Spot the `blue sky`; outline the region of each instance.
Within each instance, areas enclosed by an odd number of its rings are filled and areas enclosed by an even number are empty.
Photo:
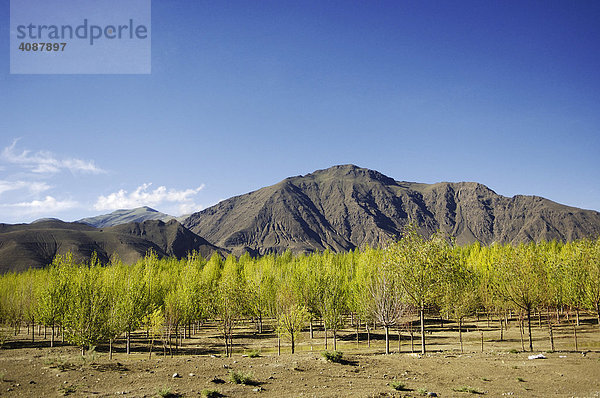
[[[442,181],[479,181],[502,195],[533,194],[573,206],[600,210],[600,1],[455,1],[241,1],[153,0],[152,5],[152,74],[144,75],[9,75],[9,0],[0,0],[0,222],[28,222],[44,216],[71,220],[144,204],[174,215],[201,209],[229,197],[276,183],[286,177],[347,163],[375,169],[395,179],[431,183]]]

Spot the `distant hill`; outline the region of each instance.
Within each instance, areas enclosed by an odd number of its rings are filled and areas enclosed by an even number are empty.
[[[329,250],[340,252],[367,245],[380,246],[400,237],[405,225],[414,222],[425,236],[440,230],[455,238],[459,245],[478,241],[484,244],[553,240],[566,241],[600,235],[600,212],[565,206],[537,196],[504,197],[476,182],[442,182],[433,184],[399,181],[375,171],[351,165],[341,165],[286,179],[274,185],[228,199],[184,219],[182,224],[169,216],[147,207],[130,210],[120,210],[107,215],[87,218],[71,224],[53,219],[39,220],[31,224],[0,225],[0,272],[25,270],[30,267],[42,267],[51,262],[57,253],[73,252],[78,261],[85,261],[94,251],[104,263],[115,253],[126,263],[133,263],[151,249],[161,256],[182,257],[194,249],[207,258],[214,252],[240,254],[248,252],[254,255],[290,250],[296,253]]]
[[[141,222],[149,220],[160,220],[166,222],[175,218],[175,217],[165,214],[146,206],[133,209],[125,209],[117,210],[109,214],[108,214],[85,218],[77,221],[78,222],[87,224],[98,228],[107,227],[124,224],[132,222]]]
[[[325,250],[343,251],[366,245],[378,246],[401,236],[403,228],[407,223],[415,222],[423,233],[430,234],[439,229],[456,238],[457,243],[464,244],[478,241],[484,244],[549,240],[567,241],[600,234],[600,213],[562,205],[540,197],[519,195],[510,198],[499,195],[482,184],[471,182],[425,184],[395,180],[376,171],[343,164],[303,176],[291,177],[271,186],[225,200],[214,206],[193,214],[183,222],[184,226],[216,245],[231,250],[237,254],[247,251],[254,254],[285,251],[306,252]]]
[[[165,223],[159,220],[150,220],[140,223],[132,223],[101,229],[80,223],[68,223],[56,220],[27,224],[9,225],[0,223],[0,273],[11,271],[23,271],[29,268],[41,268],[50,263],[57,254],[64,254],[70,251],[77,262],[87,261],[93,252],[96,252],[101,262],[106,263],[114,253],[125,263],[133,263],[143,256],[151,249],[155,251],[159,257],[171,256],[182,257],[194,249],[206,258],[216,251],[226,255],[226,251],[216,247],[190,231],[174,220]]]

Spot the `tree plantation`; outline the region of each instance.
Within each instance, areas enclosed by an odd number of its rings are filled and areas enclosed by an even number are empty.
[[[114,340],[123,341],[129,354],[133,332],[143,337],[144,351],[150,358],[154,352],[173,355],[182,341],[202,329],[209,322],[220,325],[223,353],[231,357],[236,333],[242,322],[253,322],[258,337],[267,329],[279,335],[277,350],[281,350],[281,342],[294,353],[299,339],[313,339],[317,327],[326,349],[337,350],[340,329],[355,328],[357,343],[370,345],[371,331],[376,327],[385,331],[385,352],[390,353],[391,333],[405,334],[420,342],[420,352],[427,352],[428,329],[433,324],[456,323],[456,345],[463,349],[463,323],[466,318],[485,317],[494,321],[500,333],[511,323],[520,329],[521,342],[514,349],[535,350],[532,334],[544,333],[554,350],[553,329],[566,323],[574,330],[575,346],[580,317],[592,315],[600,325],[600,239],[515,245],[455,246],[439,234],[424,239],[414,228],[408,228],[402,239],[384,249],[371,248],[336,254],[329,252],[295,256],[290,253],[253,258],[248,255],[223,258],[217,254],[206,260],[193,253],[183,259],[159,258],[151,252],[135,264],[124,264],[115,256],[108,265],[101,265],[94,255],[87,264],[75,264],[70,255],[58,255],[48,268],[0,276],[0,319],[2,323],[2,343],[25,327],[32,341],[43,339],[51,347],[61,340],[80,347],[82,354],[100,344],[107,346],[111,358]],[[359,341],[366,331],[367,338]]]

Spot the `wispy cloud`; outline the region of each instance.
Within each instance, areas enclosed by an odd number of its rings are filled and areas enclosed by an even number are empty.
[[[52,153],[48,151],[42,151],[32,152],[28,150],[17,150],[16,146],[19,139],[15,139],[11,145],[4,148],[0,155],[0,159],[8,163],[18,165],[30,170],[35,173],[46,174],[54,174],[64,170],[74,172],[78,172],[96,174],[104,173],[104,170],[96,166],[93,161],[74,158],[67,158],[59,159]]]
[[[76,201],[68,200],[58,200],[51,196],[47,196],[42,200],[35,200],[28,202],[22,202],[10,204],[0,204],[0,209],[6,210],[10,210],[12,216],[23,215],[50,214],[56,213],[74,208],[79,205]]]
[[[147,183],[140,186],[131,193],[125,190],[120,190],[105,196],[100,196],[94,206],[95,210],[112,210],[132,208],[143,206],[157,206],[164,203],[177,203],[181,206],[191,206],[198,207],[193,202],[193,198],[198,192],[204,188],[204,185],[194,189],[178,190],[172,189],[168,189],[164,186],[160,186],[153,190],[149,190],[151,183]]]
[[[0,195],[4,193],[4,192],[22,190],[27,190],[31,194],[38,194],[48,190],[52,187],[44,182],[28,181],[14,181],[0,180]]]

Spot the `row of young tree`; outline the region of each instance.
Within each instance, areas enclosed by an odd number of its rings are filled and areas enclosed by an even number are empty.
[[[35,325],[48,331],[52,347],[57,336],[84,349],[108,342],[111,358],[113,340],[124,336],[129,354],[132,333],[137,330],[146,330],[150,356],[156,341],[162,341],[164,350],[172,345],[165,343],[188,337],[207,320],[219,321],[226,354],[231,355],[235,327],[243,320],[253,319],[259,334],[263,332],[263,319],[274,319],[278,335],[290,339],[292,354],[301,331],[307,331],[313,339],[313,326],[316,321],[323,325],[326,347],[331,336],[336,350],[338,334],[351,316],[358,337],[359,325],[365,326],[368,336],[373,325],[384,327],[388,354],[390,329],[410,324],[411,336],[413,315],[418,315],[422,353],[426,351],[426,317],[436,316],[457,321],[462,349],[462,324],[464,319],[478,312],[497,315],[501,320],[519,316],[522,329],[527,325],[529,349],[533,351],[532,314],[544,312],[552,337],[552,326],[567,309],[578,323],[580,310],[593,313],[600,323],[600,240],[583,239],[569,243],[534,243],[518,245],[456,246],[439,234],[424,239],[414,227],[409,227],[401,239],[385,249],[368,248],[340,254],[328,252],[295,256],[290,253],[253,258],[248,255],[223,258],[216,253],[208,261],[194,253],[181,260],[170,258],[160,259],[152,252],[133,265],[127,265],[115,258],[103,267],[94,255],[87,264],[75,264],[71,255],[57,256],[49,267],[17,274],[9,273],[0,277],[0,320],[5,330],[12,328],[15,334],[25,325],[31,332],[31,339],[35,339]]]

